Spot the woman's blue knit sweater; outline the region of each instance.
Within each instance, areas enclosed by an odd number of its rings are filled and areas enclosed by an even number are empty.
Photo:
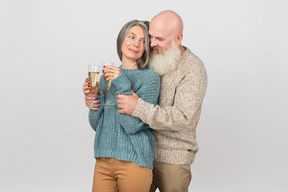
[[[103,90],[104,95],[98,95],[96,99],[100,99],[101,103],[98,111],[89,110],[89,121],[92,128],[96,131],[94,147],[94,154],[95,158],[102,157],[114,158],[119,160],[130,161],[141,166],[148,167],[152,169],[153,167],[155,140],[154,136],[148,125],[144,123],[139,119],[127,114],[119,114],[117,111],[119,110],[117,106],[116,95],[119,94],[132,95],[131,89],[143,100],[152,104],[157,104],[160,90],[160,80],[158,74],[155,72],[146,68],[144,69],[124,69],[120,67],[122,73],[112,81],[112,85],[110,89],[110,101],[116,105],[103,105],[106,100],[107,91],[104,85],[103,75],[100,79],[100,84],[99,89]]]

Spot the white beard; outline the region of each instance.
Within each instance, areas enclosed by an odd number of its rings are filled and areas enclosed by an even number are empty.
[[[160,75],[163,75],[170,71],[174,70],[177,66],[178,63],[181,56],[181,52],[175,42],[173,42],[171,48],[165,51],[162,51],[164,50],[158,48],[159,52],[159,54],[155,54],[155,53],[152,54],[150,62],[148,64],[149,68],[155,71]]]

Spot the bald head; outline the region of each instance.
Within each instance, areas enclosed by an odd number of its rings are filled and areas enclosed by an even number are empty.
[[[181,44],[181,43],[183,36],[183,22],[181,18],[176,12],[170,10],[166,10],[161,12],[153,17],[150,23],[149,31],[151,44],[150,43],[151,47],[159,48],[164,50],[168,50],[172,45],[174,43],[178,46],[181,52],[185,50]],[[157,53],[157,49],[155,49],[154,53]]]
[[[170,31],[174,33],[175,34],[179,33],[183,33],[183,22],[180,16],[175,12],[170,10],[166,10],[161,12],[152,18],[151,22],[157,22],[157,24],[161,25],[166,28],[165,29]]]

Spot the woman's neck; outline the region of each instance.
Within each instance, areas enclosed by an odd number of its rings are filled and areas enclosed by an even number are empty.
[[[138,66],[136,61],[133,61],[125,59],[122,58],[122,66],[120,66],[124,69],[138,69]]]

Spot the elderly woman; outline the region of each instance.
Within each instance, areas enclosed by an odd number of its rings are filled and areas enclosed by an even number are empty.
[[[119,114],[117,105],[105,105],[107,97],[107,91],[104,85],[104,80],[113,80],[110,89],[110,101],[116,104],[116,94],[122,94],[131,95],[133,91],[144,100],[152,104],[157,104],[160,88],[160,81],[157,73],[147,68],[150,53],[148,27],[149,29],[149,22],[145,21],[132,20],[123,26],[118,35],[117,42],[117,49],[119,57],[123,64],[120,67],[106,66],[104,75],[100,79],[99,92],[104,94],[99,94],[93,103],[99,104],[99,108],[90,108],[89,117],[89,121],[92,128],[96,131],[94,149],[94,154],[96,161],[94,174],[93,191],[106,192],[115,192],[118,190],[121,192],[148,192],[152,181],[152,173],[155,142],[154,136],[148,125],[144,123],[139,119],[126,114]],[[86,103],[89,103],[92,95],[87,78],[83,86]]]

